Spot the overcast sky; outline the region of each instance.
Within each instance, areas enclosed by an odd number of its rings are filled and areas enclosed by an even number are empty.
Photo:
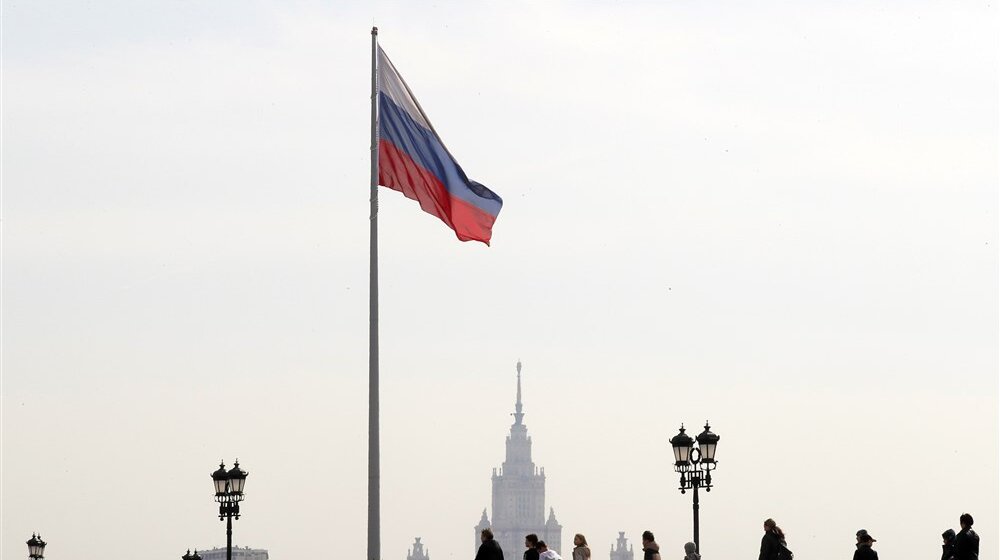
[[[505,198],[490,247],[458,241],[446,226],[394,191],[381,191],[383,560],[403,560],[415,536],[422,536],[433,560],[471,560],[474,525],[490,499],[490,472],[501,463],[514,400],[515,361],[524,361],[525,419],[565,540],[582,531],[601,560],[620,529],[633,539],[653,529],[669,560],[691,539],[691,497],[677,492],[669,442],[682,421],[693,427],[709,419],[720,440],[714,491],[702,495],[701,536],[705,560],[749,560],[757,554],[763,518],[774,517],[801,559],[849,558],[857,528],[869,529],[883,558],[937,558],[940,534],[968,510],[983,536],[982,559],[998,558],[998,10],[995,2],[436,2],[27,2],[3,2],[3,227],[2,558],[22,558],[32,531],[42,532],[48,560],[98,560],[112,555],[175,559],[187,549],[225,546],[208,476],[223,457],[251,471],[234,542],[270,550],[271,558],[364,558],[366,540],[367,322],[370,27],[378,24],[381,43],[465,171]]]

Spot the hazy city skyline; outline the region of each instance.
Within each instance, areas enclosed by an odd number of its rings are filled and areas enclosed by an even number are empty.
[[[138,543],[152,556],[175,559],[194,546],[225,546],[209,475],[223,458],[250,471],[233,542],[267,549],[272,560],[328,553],[347,558],[365,557],[370,27],[464,170],[505,199],[489,246],[457,242],[453,232],[396,192],[381,191],[382,559],[402,560],[418,535],[435,560],[468,560],[472,525],[490,501],[490,471],[503,460],[517,359],[523,360],[524,412],[565,539],[583,532],[600,560],[622,530],[637,545],[642,529],[654,530],[668,560],[691,538],[691,496],[679,494],[669,441],[680,425],[710,424],[720,437],[713,490],[701,496],[701,539],[706,560],[757,555],[763,519],[776,518],[799,559],[848,557],[858,528],[869,529],[883,558],[937,557],[941,533],[968,510],[983,536],[982,558],[998,558],[998,468],[998,8],[991,3],[637,3],[141,2],[5,2],[2,7],[2,392],[0,557],[23,558],[33,530],[44,535],[47,560],[98,560],[115,542]]]

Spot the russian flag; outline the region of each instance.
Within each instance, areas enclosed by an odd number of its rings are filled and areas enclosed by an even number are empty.
[[[409,88],[383,50],[379,46],[377,64],[378,86],[378,184],[400,192],[409,198],[418,201],[422,209],[444,221],[462,241],[476,240],[489,245],[493,225],[502,206],[502,198],[481,184],[470,180],[446,148]]]

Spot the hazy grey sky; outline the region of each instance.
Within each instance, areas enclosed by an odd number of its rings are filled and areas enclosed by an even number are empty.
[[[618,532],[657,531],[666,560],[679,556],[691,533],[690,496],[677,492],[668,441],[682,421],[696,426],[708,418],[721,438],[715,489],[702,500],[702,543],[707,560],[755,558],[764,517],[775,517],[801,559],[848,558],[857,528],[868,528],[884,558],[936,558],[941,532],[969,510],[983,533],[982,558],[998,558],[998,9],[993,2],[665,2],[649,3],[25,2],[3,3],[3,222],[2,557],[23,558],[31,531],[42,531],[49,560],[96,560],[112,554],[174,559],[187,549],[225,545],[208,478],[220,459],[238,458],[251,473],[235,543],[270,549],[273,558],[363,558],[365,552],[369,77],[371,27],[467,174],[505,197],[491,247],[458,241],[444,225],[395,192],[382,191],[383,552],[385,560],[403,560],[414,536],[422,536],[434,560],[471,559],[472,528],[490,499],[490,471],[500,464],[514,399],[514,362],[524,360],[525,418],[564,534],[585,533],[600,560]]]

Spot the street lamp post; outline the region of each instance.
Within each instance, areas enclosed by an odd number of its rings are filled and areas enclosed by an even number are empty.
[[[26,542],[29,549],[29,558],[36,560],[42,560],[43,558],[44,549],[47,543],[42,540],[40,536],[33,533],[31,539]]]
[[[680,473],[680,490],[682,494],[688,489],[693,489],[693,538],[697,553],[701,553],[699,534],[699,504],[698,491],[700,487],[710,492],[712,485],[712,477],[711,472],[716,468],[715,451],[720,437],[710,431],[710,427],[707,421],[703,432],[694,439],[685,433],[685,429],[682,425],[678,434],[670,440],[675,458],[675,472]],[[696,441],[699,447],[693,447]]]
[[[211,475],[215,491],[215,500],[220,503],[219,512],[219,520],[226,519],[227,523],[227,549],[226,560],[232,560],[232,520],[234,516],[238,520],[240,516],[239,502],[243,501],[244,497],[243,490],[248,473],[239,468],[239,464],[237,459],[232,470],[226,471],[224,462],[220,462],[220,468]]]

